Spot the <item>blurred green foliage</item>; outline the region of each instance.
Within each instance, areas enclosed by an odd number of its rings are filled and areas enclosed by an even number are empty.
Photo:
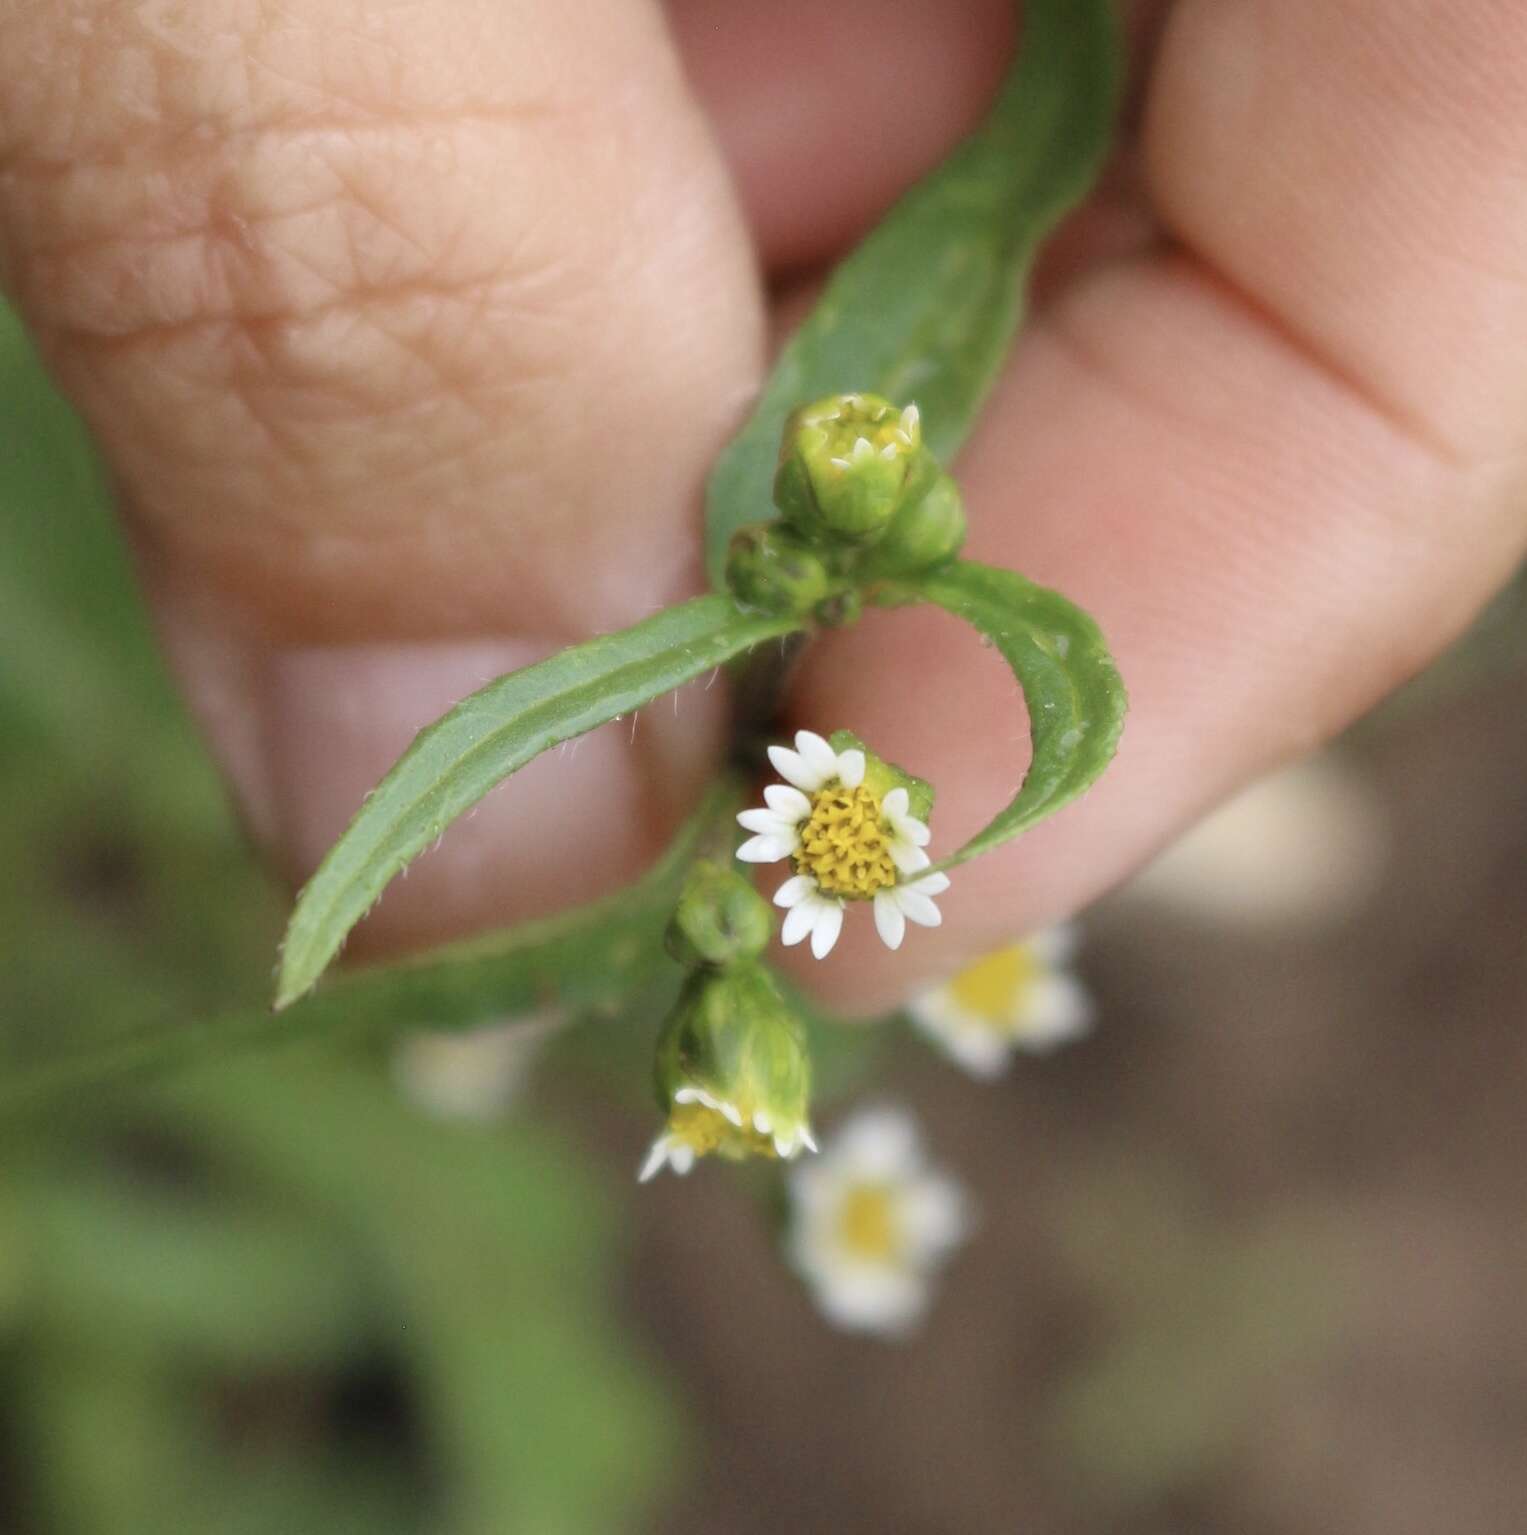
[[[38,1535],[436,1531],[590,1535],[628,1528],[670,1481],[682,1427],[654,1366],[619,1329],[609,1288],[622,1237],[611,1207],[567,1137],[534,1122],[467,1128],[422,1119],[398,1098],[378,1045],[302,1045],[16,1123],[0,1151],[0,1526]],[[115,1040],[150,1025],[263,1002],[283,904],[246,853],[217,779],[162,672],[82,429],[50,389],[13,318],[0,311],[0,861],[0,1073]]]

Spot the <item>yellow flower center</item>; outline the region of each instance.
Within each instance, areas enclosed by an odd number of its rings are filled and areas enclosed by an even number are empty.
[[[892,1192],[887,1186],[876,1184],[860,1184],[851,1188],[844,1197],[839,1215],[839,1235],[844,1246],[857,1257],[883,1263],[894,1258],[899,1248],[897,1223]]]
[[[697,1157],[715,1153],[726,1159],[741,1160],[754,1156],[777,1157],[777,1152],[772,1138],[755,1130],[750,1116],[745,1116],[743,1127],[735,1126],[721,1113],[702,1103],[690,1102],[671,1106],[667,1129],[695,1151]]]
[[[897,872],[890,855],[891,830],[882,822],[880,799],[863,785],[851,790],[838,783],[818,791],[812,798],[812,811],[800,830],[800,845],[793,858],[797,872],[812,877],[824,894],[851,899],[863,899],[896,882]]]
[[[995,1024],[1006,1023],[1017,1009],[1024,993],[1037,977],[1040,967],[1033,953],[1025,944],[1014,944],[993,952],[960,972],[949,985],[955,1001],[962,1010]]]

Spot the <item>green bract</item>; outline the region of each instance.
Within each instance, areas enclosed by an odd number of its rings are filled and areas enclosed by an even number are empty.
[[[905,788],[908,794],[908,814],[927,824],[931,815],[934,799],[934,789],[931,783],[910,773],[878,756],[852,731],[842,729],[832,733],[827,742],[835,752],[856,749],[864,754],[866,764],[863,785],[881,802],[894,788]]]

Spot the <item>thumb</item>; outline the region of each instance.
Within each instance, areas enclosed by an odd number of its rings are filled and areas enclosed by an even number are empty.
[[[488,678],[580,638],[632,622],[694,586],[694,502],[703,473],[757,383],[762,305],[730,188],[684,85],[657,6],[630,0],[450,0],[421,9],[316,0],[277,7],[88,4],[23,3],[0,11],[0,272],[59,381],[85,415],[109,461],[170,653],[258,832],[297,874],[307,871],[415,731]],[[431,940],[489,912],[503,920],[579,900],[632,876],[657,847],[713,757],[719,694],[697,694],[642,724],[598,733],[561,759],[537,763],[392,893],[371,924],[372,938]]]

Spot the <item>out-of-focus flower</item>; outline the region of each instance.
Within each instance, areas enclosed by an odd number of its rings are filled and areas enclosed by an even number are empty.
[[[1273,773],[1237,794],[1184,834],[1123,888],[1125,898],[1148,900],[1215,927],[1245,930],[1314,930],[1346,919],[1368,899],[1382,878],[1390,839],[1379,798],[1364,777],[1337,752],[1328,752]]]
[[[810,1072],[801,1025],[770,976],[760,965],[744,959],[720,971],[703,969],[691,977],[658,1041],[655,1085],[667,1127],[653,1142],[638,1176],[645,1183],[666,1165],[682,1176],[688,1173],[698,1158],[712,1153],[735,1161],[755,1156],[793,1158],[803,1149],[817,1149],[808,1122]]]
[[[543,1040],[561,1024],[558,1015],[517,1019],[463,1032],[414,1032],[399,1040],[392,1058],[393,1075],[402,1092],[416,1107],[437,1118],[488,1121],[502,1116],[522,1083]]]
[[[1094,1012],[1089,995],[1077,978],[1064,968],[1076,945],[1076,928],[1070,926],[1054,928],[994,951],[958,973],[951,981],[922,993],[909,1003],[908,1011],[918,1028],[959,1064],[976,1076],[991,1078],[1003,1072],[1015,1050],[1044,1053],[1084,1036],[1090,1030]]]
[[[928,1306],[934,1273],[969,1232],[969,1203],[958,1183],[929,1166],[912,1117],[899,1109],[864,1110],[840,1128],[820,1156],[792,1171],[789,1184],[791,1210],[787,1255],[810,1288],[821,1312],[839,1328],[903,1337],[915,1328]]]
[[[930,927],[940,925],[941,915],[933,898],[949,887],[943,873],[920,874],[932,862],[925,848],[930,836],[926,820],[913,813],[932,804],[929,787],[869,754],[845,732],[838,732],[831,741],[804,729],[795,735],[795,749],[771,745],[769,758],[785,782],[765,789],[765,806],[740,813],[738,823],[754,834],[738,851],[737,858],[754,864],[790,860],[796,872],[775,894],[774,901],[787,911],[780,938],[788,946],[810,937],[814,957],[824,958],[834,946],[842,927],[846,901],[872,900],[879,936],[893,950],[901,944],[907,920]],[[918,790],[922,803],[914,805],[913,792]]]

